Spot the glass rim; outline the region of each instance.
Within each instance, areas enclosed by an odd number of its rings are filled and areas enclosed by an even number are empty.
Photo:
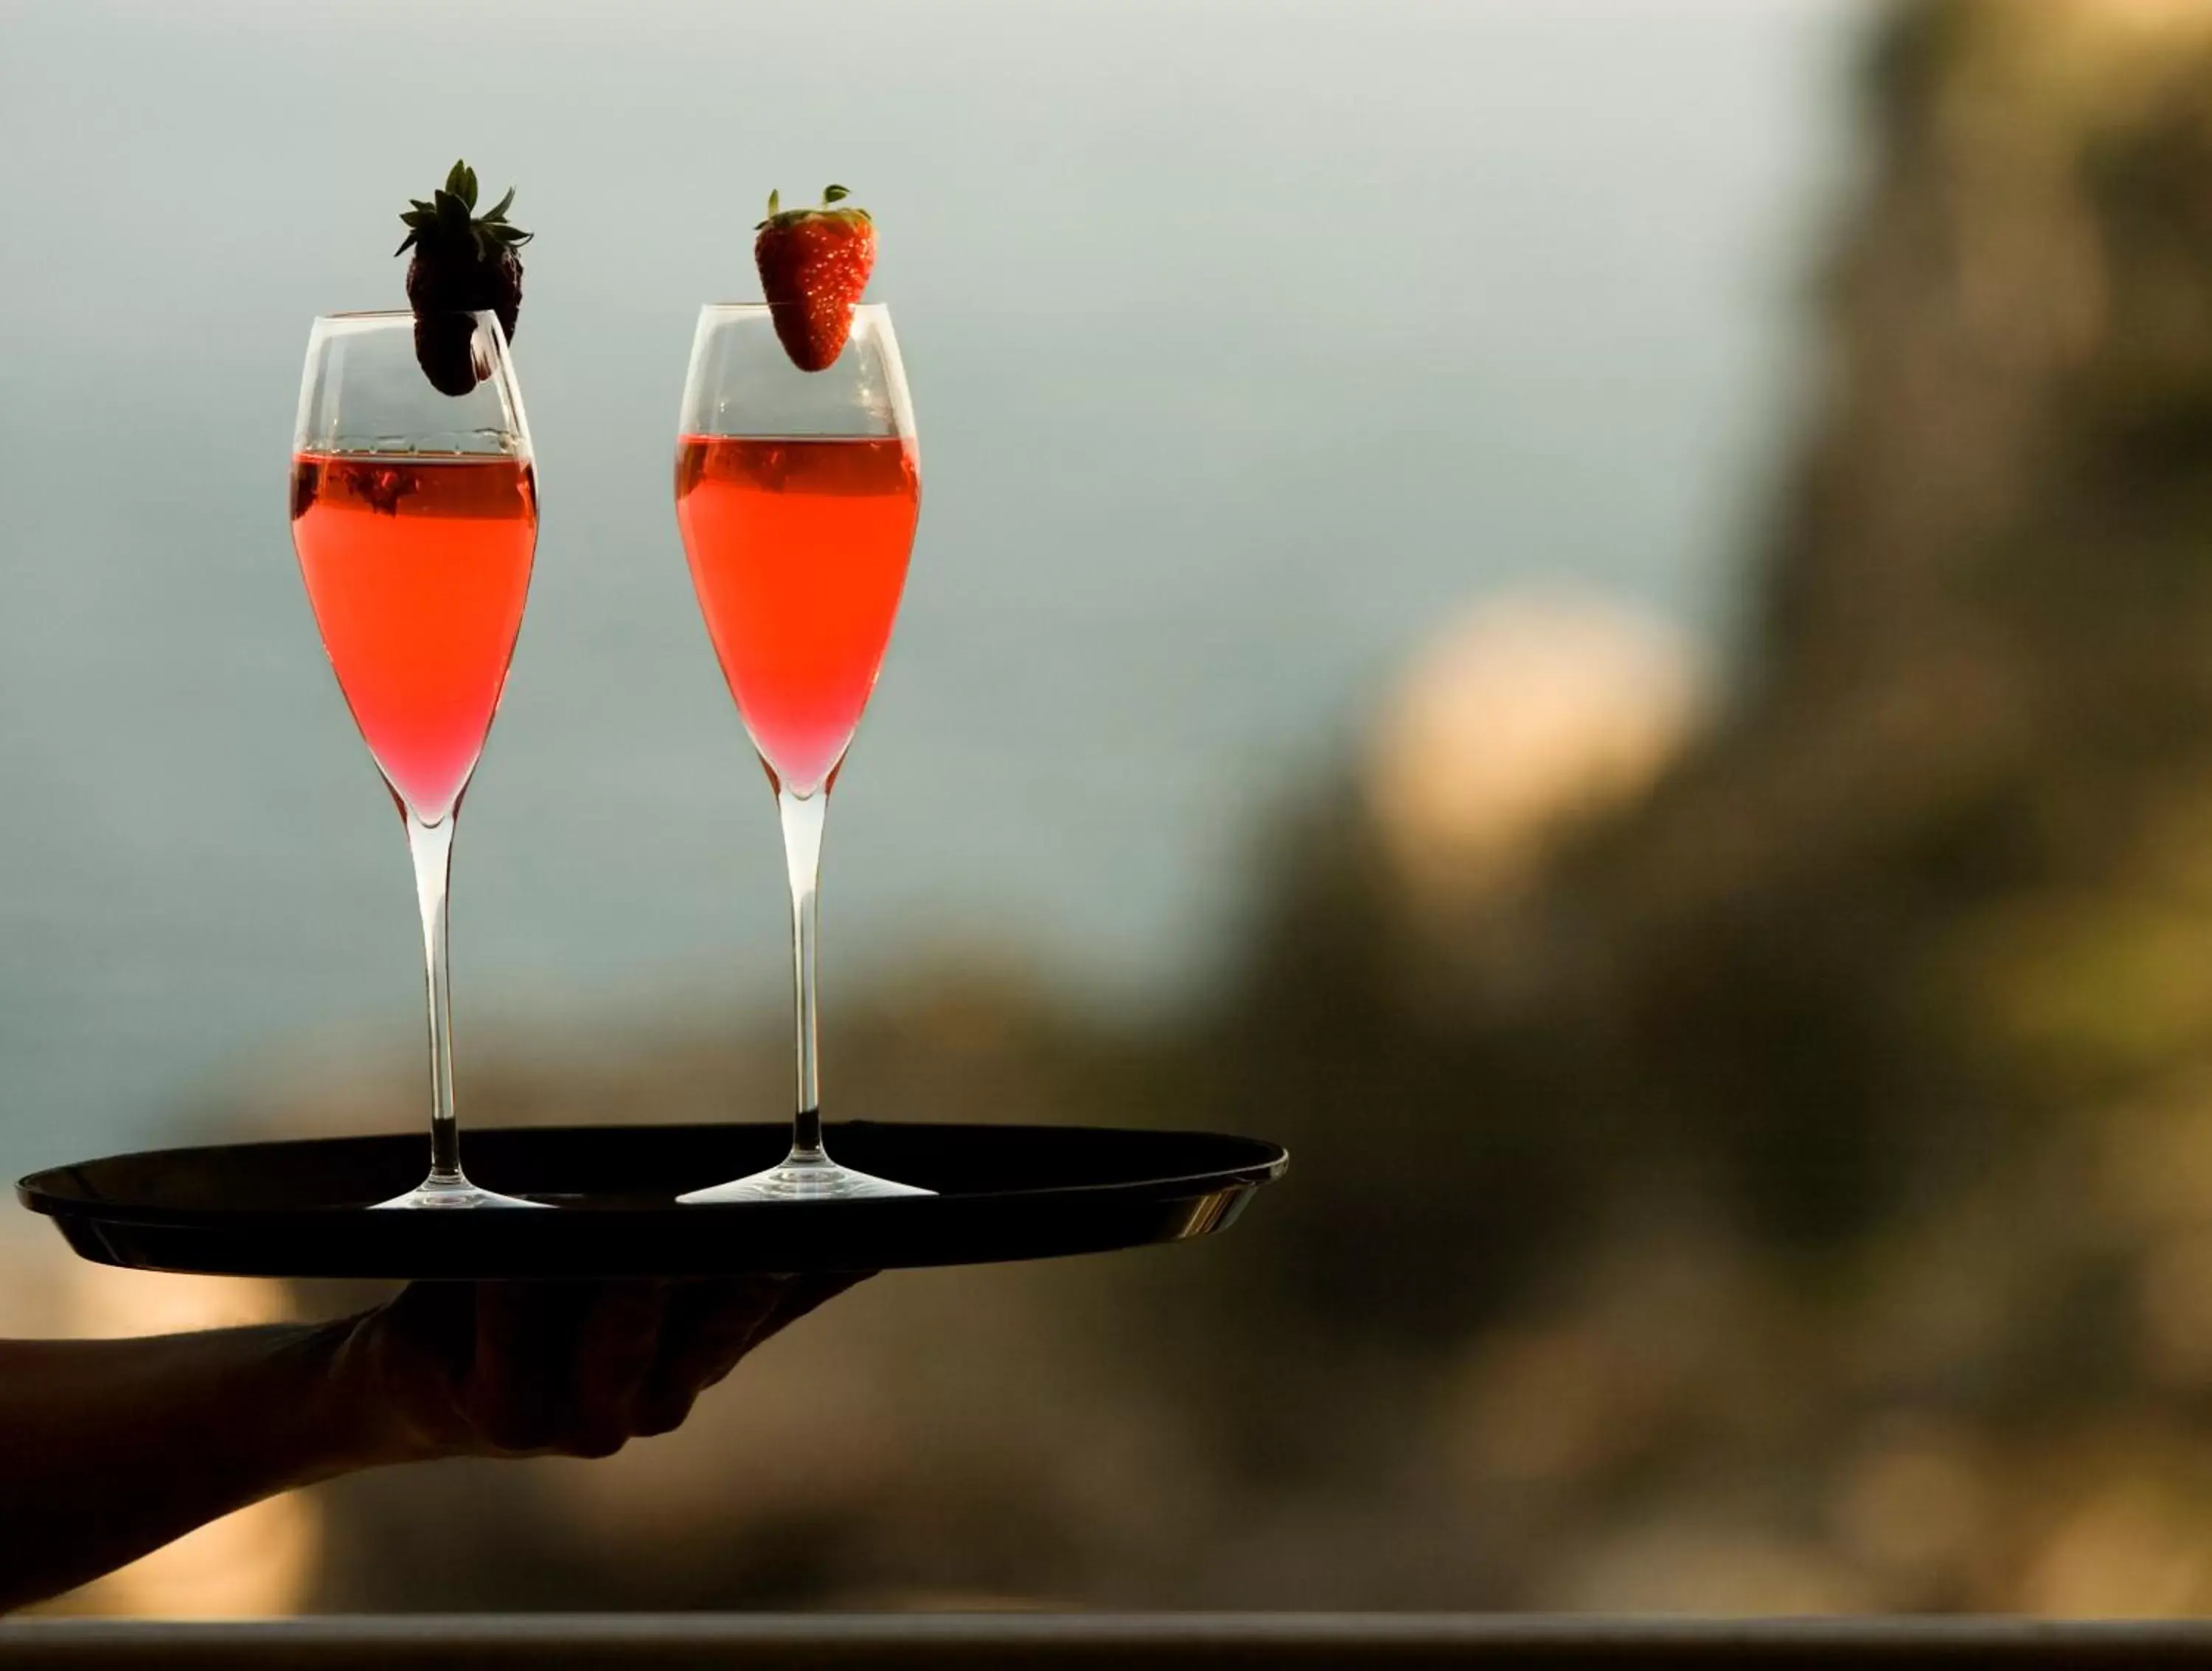
[[[315,325],[357,325],[412,321],[422,316],[414,308],[347,310],[316,314],[312,322]],[[500,325],[496,311],[489,308],[457,308],[431,310],[430,317],[462,316],[472,318],[481,322],[489,321],[495,327]]]
[[[702,317],[711,314],[770,316],[774,311],[773,304],[763,301],[748,302],[719,301],[701,304],[700,313]],[[856,317],[862,315],[887,315],[890,310],[889,302],[873,301],[855,303],[853,310]]]

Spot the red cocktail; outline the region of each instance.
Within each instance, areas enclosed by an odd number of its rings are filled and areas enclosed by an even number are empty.
[[[685,436],[678,442],[676,510],[696,589],[722,671],[753,740],[778,787],[808,795],[827,785],[853,736],[875,683],[899,605],[919,510],[920,480],[915,447],[902,438],[744,438]]]
[[[324,645],[354,718],[375,760],[404,805],[434,824],[453,811],[474,769],[501,693],[525,607],[536,538],[538,507],[530,463],[502,457],[441,459],[301,453],[293,462],[293,540]]]

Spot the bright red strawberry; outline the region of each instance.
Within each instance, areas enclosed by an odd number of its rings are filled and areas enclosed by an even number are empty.
[[[854,308],[860,301],[872,269],[876,247],[872,220],[864,209],[836,206],[850,195],[843,185],[828,185],[819,208],[780,210],[778,192],[769,194],[768,217],[757,226],[756,260],[775,330],[790,358],[802,370],[817,373],[837,360],[850,331]]]
[[[508,222],[506,213],[515,195],[511,188],[495,206],[480,216],[474,213],[477,195],[477,175],[464,161],[457,161],[431,201],[414,200],[402,219],[410,230],[395,254],[415,249],[406,275],[406,292],[416,318],[417,360],[434,386],[449,395],[466,394],[479,379],[471,352],[473,328],[462,316],[477,311],[493,311],[511,343],[515,333],[522,296],[522,264],[516,251],[533,235]]]

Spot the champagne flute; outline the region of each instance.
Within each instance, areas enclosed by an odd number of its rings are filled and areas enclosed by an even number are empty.
[[[465,345],[475,379],[465,394],[440,393],[417,363],[416,315],[404,312],[330,315],[315,319],[307,349],[294,447],[290,519],[295,548],[324,645],[350,712],[400,811],[412,860],[424,942],[432,1090],[430,1170],[421,1185],[380,1206],[428,1209],[540,1206],[477,1188],[461,1171],[453,1096],[447,924],[450,856],[457,815],[500,698],[526,604],[538,514],[531,441],[505,337],[492,313],[424,319],[421,328]]]
[[[877,678],[902,594],[920,505],[919,453],[907,386],[887,307],[860,305],[840,358],[819,373],[799,370],[785,353],[767,305],[711,305],[701,310],[681,410],[675,484],[677,516],[696,593],[726,680],[778,799],[792,901],[795,997],[796,1109],[790,1154],[767,1171],[681,1196],[685,1202],[784,1201],[933,1194],[839,1166],[823,1148],[817,1045],[816,950],[819,855],[827,800]]]

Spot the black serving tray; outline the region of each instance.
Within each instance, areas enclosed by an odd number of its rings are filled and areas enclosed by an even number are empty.
[[[94,1262],[144,1269],[248,1276],[501,1279],[708,1275],[878,1269],[1025,1260],[1185,1240],[1226,1228],[1257,1188],[1282,1175],[1288,1159],[1281,1146],[1253,1139],[1197,1133],[1014,1125],[848,1122],[826,1127],[826,1146],[836,1159],[876,1176],[924,1186],[937,1194],[843,1201],[678,1206],[675,1195],[771,1166],[789,1145],[788,1125],[521,1127],[465,1132],[462,1160],[473,1182],[547,1204],[557,1210],[368,1211],[420,1182],[428,1145],[422,1133],[191,1147],[116,1156],[36,1172],[17,1185],[23,1206],[50,1217],[76,1252]]]

